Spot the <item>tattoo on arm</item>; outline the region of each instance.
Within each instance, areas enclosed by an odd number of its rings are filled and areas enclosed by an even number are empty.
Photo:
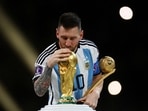
[[[51,75],[52,69],[53,68],[49,68],[47,65],[44,72],[44,74],[43,74],[35,81],[34,85],[34,89],[37,95],[39,96],[43,96],[46,92],[47,91],[50,84]]]

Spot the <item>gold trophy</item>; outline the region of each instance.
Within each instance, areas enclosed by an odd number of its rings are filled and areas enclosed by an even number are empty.
[[[60,61],[58,65],[59,67],[60,76],[61,82],[61,90],[62,94],[60,99],[59,100],[58,104],[72,104],[70,103],[75,104],[76,102],[76,101],[74,97],[72,97],[73,90],[73,86],[74,76],[76,72],[77,57],[76,56],[74,52],[72,52],[72,53],[69,57],[68,61],[61,62]]]
[[[115,62],[113,58],[109,56],[104,56],[104,57],[100,59],[100,69],[102,73],[100,78],[95,82],[94,82],[90,88],[88,89],[84,95],[85,96],[93,91],[96,86],[100,84],[103,80],[115,72],[116,68],[115,70]]]

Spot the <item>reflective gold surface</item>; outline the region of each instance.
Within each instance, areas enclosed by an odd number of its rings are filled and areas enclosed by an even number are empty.
[[[100,59],[100,68],[102,72],[102,73],[106,74],[112,72],[115,68],[115,62],[113,58],[109,56],[104,56],[104,57]]]
[[[75,103],[75,101],[73,97],[72,98],[73,86],[74,77],[76,70],[77,58],[74,52],[71,52],[73,53],[69,56],[69,60],[64,62],[60,62],[59,64],[59,68],[61,83],[61,90],[62,94],[60,99],[59,102],[60,103]]]

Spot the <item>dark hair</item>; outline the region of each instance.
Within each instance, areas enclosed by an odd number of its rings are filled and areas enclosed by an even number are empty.
[[[68,13],[64,13],[59,17],[58,26],[58,27],[63,26],[64,28],[68,28],[79,27],[77,28],[81,29],[81,21],[80,17],[76,14],[72,12],[66,12]]]

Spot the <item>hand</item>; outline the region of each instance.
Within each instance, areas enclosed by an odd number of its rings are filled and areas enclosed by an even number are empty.
[[[81,98],[76,102],[79,102],[77,103],[82,102],[87,105],[93,108],[94,110],[97,106],[99,97],[97,93],[93,92],[91,93],[86,96]]]
[[[63,49],[56,50],[48,59],[47,66],[51,68],[57,63],[63,61],[67,61],[69,56],[71,55],[71,51],[68,49],[67,48],[63,48]]]

